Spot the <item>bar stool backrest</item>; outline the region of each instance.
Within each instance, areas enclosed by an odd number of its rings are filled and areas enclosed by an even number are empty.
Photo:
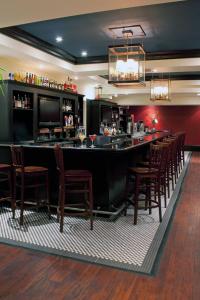
[[[60,145],[57,144],[54,148],[55,157],[56,161],[57,169],[58,170],[60,179],[63,184],[64,182],[64,171],[65,173],[64,167],[64,163],[63,152],[60,146]]]
[[[18,168],[20,168],[23,172],[24,168],[24,151],[22,146],[19,146],[11,145],[11,152],[12,160],[12,164],[15,169]]]
[[[160,172],[165,166],[165,162],[166,158],[167,148],[163,147],[159,145],[150,144],[150,168],[155,168],[159,170]]]

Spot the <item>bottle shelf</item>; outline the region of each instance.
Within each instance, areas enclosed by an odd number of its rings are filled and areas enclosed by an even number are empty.
[[[13,108],[14,111],[33,111],[33,109],[29,108]]]
[[[74,114],[76,112],[72,111],[62,111],[63,113]]]

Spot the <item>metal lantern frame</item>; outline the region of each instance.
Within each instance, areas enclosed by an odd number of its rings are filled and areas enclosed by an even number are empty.
[[[128,44],[124,45],[108,46],[108,59],[109,57],[108,70],[109,78],[108,83],[118,87],[125,87],[136,84],[140,84],[145,85],[145,58],[146,54],[141,44]]]
[[[150,100],[153,101],[171,101],[171,80],[169,79],[151,79],[150,86]]]

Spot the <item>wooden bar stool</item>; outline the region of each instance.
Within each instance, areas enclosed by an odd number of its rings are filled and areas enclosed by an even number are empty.
[[[23,225],[23,219],[24,205],[29,204],[37,207],[37,209],[40,207],[47,206],[49,219],[51,215],[50,212],[49,190],[48,169],[44,167],[38,166],[24,166],[24,151],[22,146],[11,146],[12,162],[14,171],[13,178],[13,199],[16,208],[16,203],[17,187],[21,190],[20,209],[20,225]],[[46,193],[46,199],[42,201],[39,199],[37,193],[36,195],[36,201],[25,201],[25,189],[33,189],[37,192],[38,188],[45,187]]]
[[[59,201],[57,213],[58,221],[60,220],[60,232],[63,232],[64,219],[64,215],[73,216],[86,216],[90,218],[90,229],[93,230],[93,202],[92,179],[92,174],[87,170],[64,170],[64,163],[63,152],[60,146],[56,145],[54,148],[55,157],[56,159],[57,169],[59,173]],[[69,199],[67,196],[70,194],[81,194],[86,198],[81,201],[81,200],[75,203],[69,203]],[[76,209],[78,208],[80,211],[76,210],[67,213],[65,210],[68,209],[68,211],[73,210],[73,208]]]
[[[0,164],[0,183],[8,184],[8,191],[6,191],[6,194],[1,196],[0,198],[0,202],[8,201],[11,202],[11,206],[13,217],[14,219],[14,215],[15,209],[13,198],[12,195],[12,170],[11,165],[7,164]],[[4,191],[3,192],[4,194]]]
[[[145,209],[149,209],[150,215],[152,208],[158,208],[159,212],[159,220],[161,223],[162,219],[161,200],[162,170],[165,169],[166,159],[162,159],[166,157],[166,148],[156,145],[151,144],[150,149],[150,159],[148,167],[134,167],[128,169],[128,176],[127,181],[129,181],[130,176],[134,176],[135,180],[134,197],[132,203],[134,206],[134,225],[137,225],[138,210],[144,208],[139,206],[140,199],[139,198],[139,194],[142,189],[143,193],[145,189]]]
[[[167,137],[169,138],[164,138],[163,141],[165,143],[170,143],[171,145],[171,150],[170,165],[170,169],[172,184],[172,189],[174,190],[176,182],[177,182],[178,174],[178,167],[177,150],[177,138],[175,137]]]
[[[165,200],[165,208],[166,206],[166,190],[167,192],[168,198],[170,198],[170,179],[171,181],[170,172],[170,167],[171,151],[172,151],[171,149],[172,145],[169,143],[161,141],[157,141],[156,144],[161,146],[166,147],[167,151],[166,156],[167,154],[166,161],[166,167],[164,171],[163,178],[164,176],[164,183],[166,186],[165,188],[164,186],[165,196],[164,194]]]

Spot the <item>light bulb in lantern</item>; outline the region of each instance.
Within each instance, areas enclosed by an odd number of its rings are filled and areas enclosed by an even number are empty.
[[[126,66],[127,64],[127,71],[130,72],[137,73],[138,71],[138,62],[133,59],[127,59]]]
[[[156,98],[167,98],[168,94],[168,89],[167,87],[157,86],[153,88],[153,94],[154,94]]]
[[[122,73],[125,72],[126,72],[126,63],[122,60],[117,60],[116,65],[116,69],[117,71]]]

